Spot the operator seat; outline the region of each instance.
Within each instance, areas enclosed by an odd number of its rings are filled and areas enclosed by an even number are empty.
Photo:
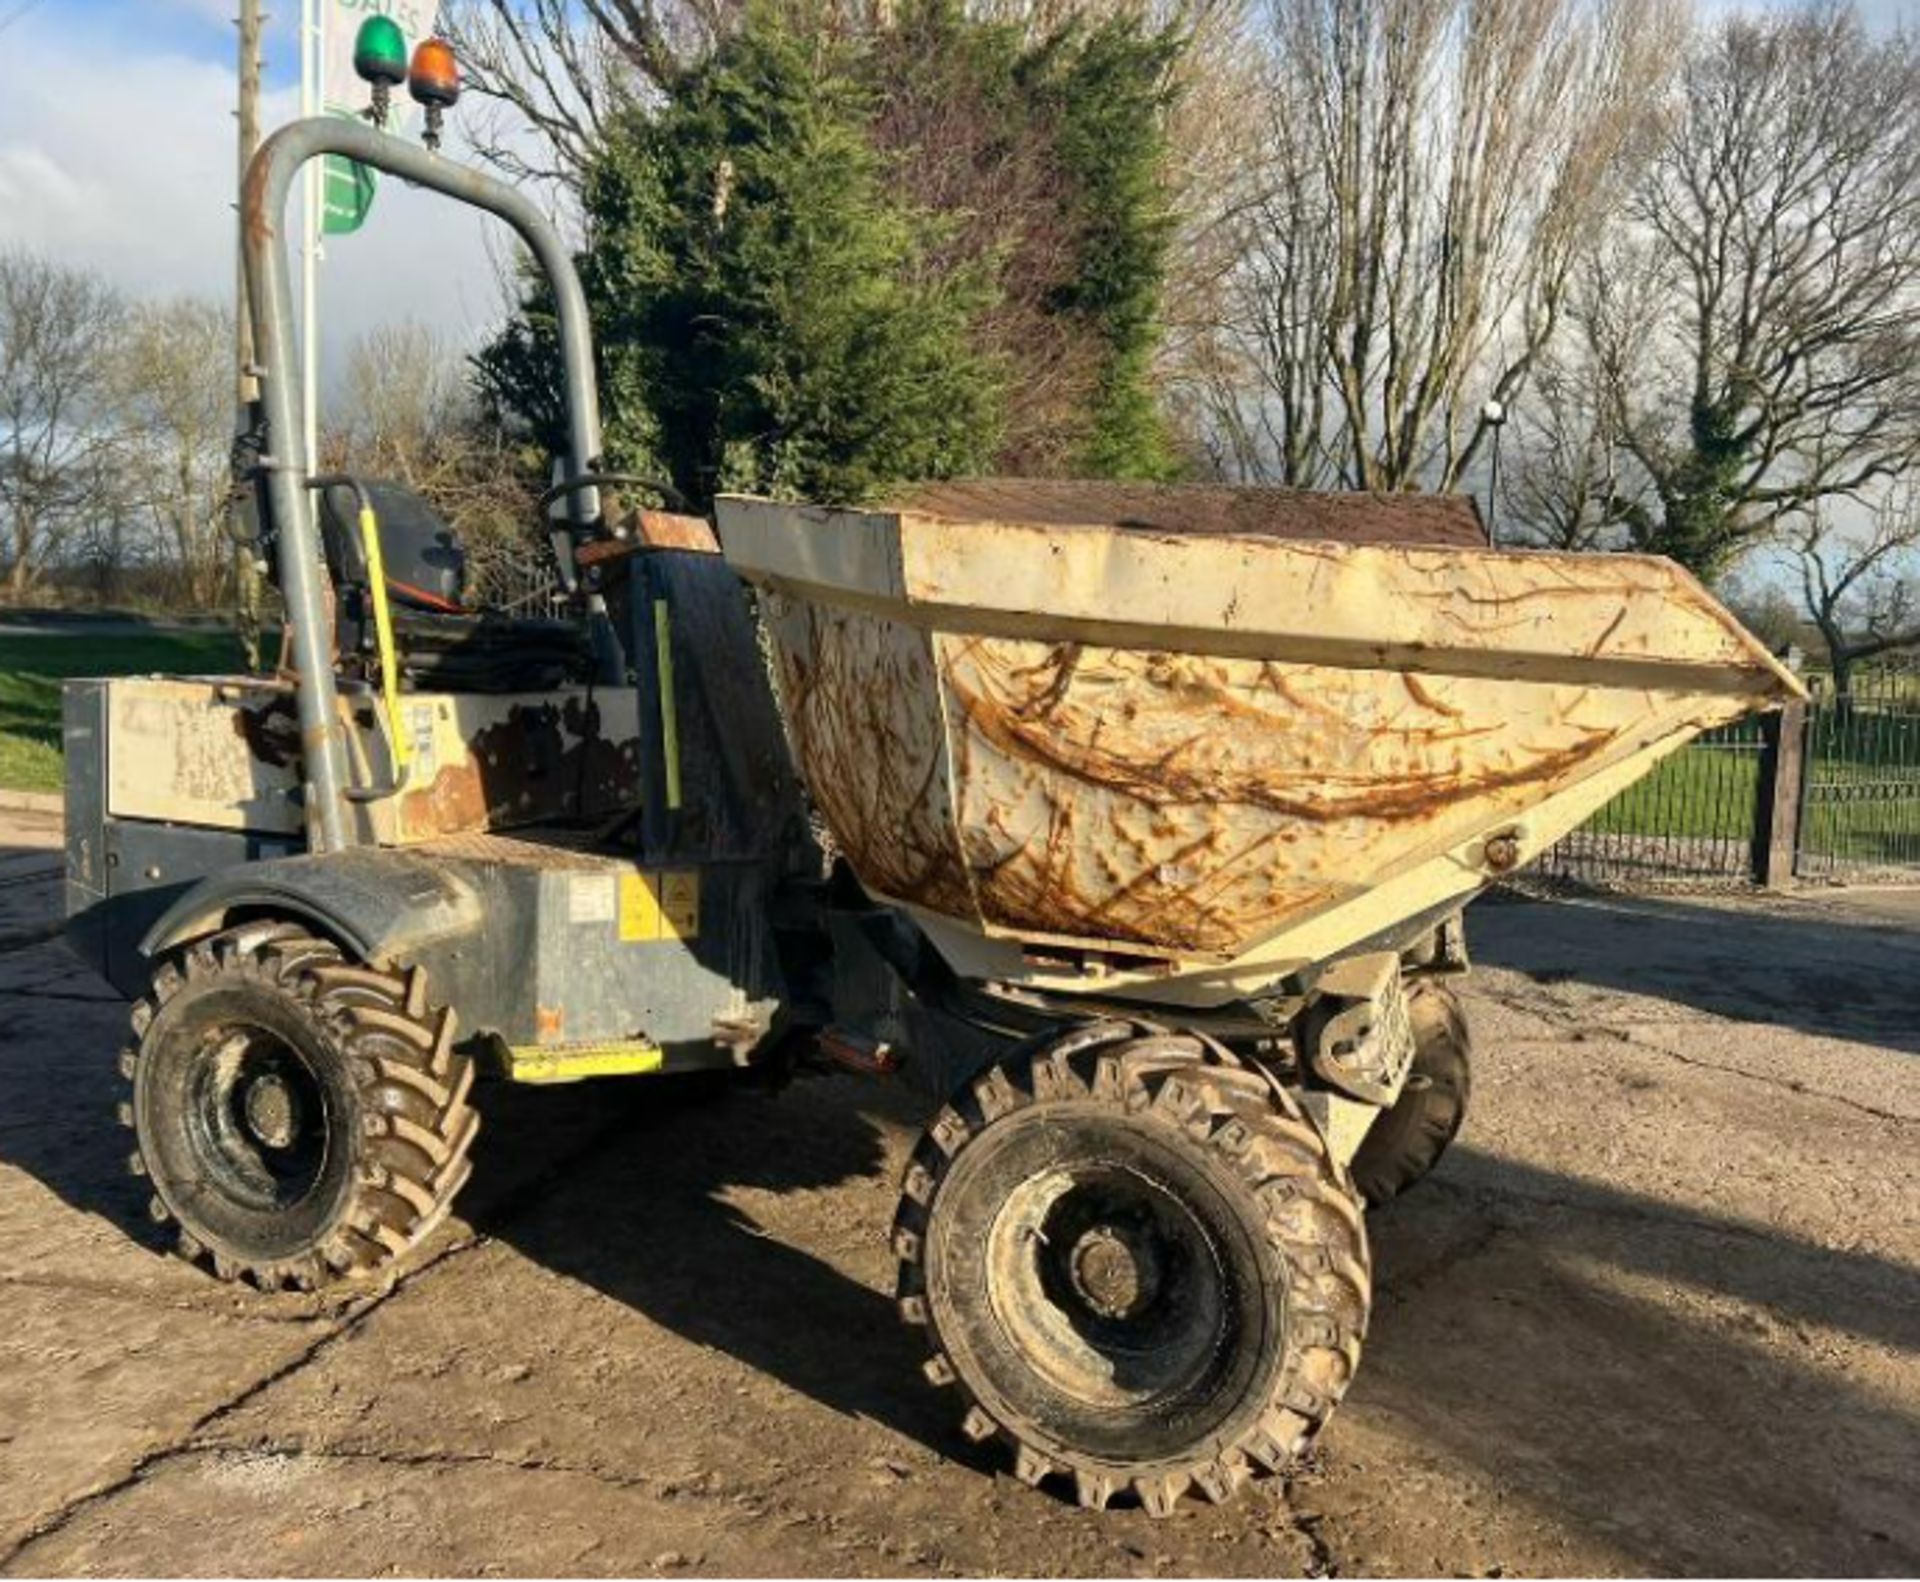
[[[471,609],[468,600],[468,554],[458,532],[422,495],[394,480],[362,480],[376,515],[401,684],[418,689],[491,693],[546,690],[587,680],[594,670],[591,645],[583,625],[576,620]],[[365,664],[377,655],[378,643],[371,592],[371,575],[358,522],[359,500],[354,488],[341,483],[321,491],[319,521],[324,553],[335,590],[337,631],[343,661]]]

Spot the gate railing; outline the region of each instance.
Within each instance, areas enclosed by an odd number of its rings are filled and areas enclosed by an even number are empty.
[[[1808,725],[1796,872],[1804,878],[1920,878],[1920,675],[1884,671],[1855,676],[1846,696],[1834,696],[1830,684],[1816,695]]]
[[[1652,772],[1603,807],[1587,823],[1544,853],[1534,866],[1541,877],[1610,886],[1749,882],[1754,872],[1760,781],[1769,753],[1767,720],[1754,717],[1703,735],[1663,761]]]
[[[1812,677],[1813,700],[1705,733],[1616,798],[1537,861],[1532,870],[1540,879],[1606,887],[1731,885],[1785,888],[1797,879],[1920,882],[1920,673],[1878,671],[1855,676],[1845,696],[1836,696],[1829,677]]]

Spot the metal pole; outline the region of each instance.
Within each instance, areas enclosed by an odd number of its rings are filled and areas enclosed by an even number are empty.
[[[246,170],[260,143],[261,43],[264,19],[260,0],[241,0],[238,18],[238,91],[237,124],[238,183],[244,183]],[[235,296],[237,432],[248,430],[253,406],[259,401],[259,382],[252,372],[255,356],[251,309],[247,297],[244,251],[236,234],[236,289]],[[260,669],[260,592],[255,550],[240,542],[237,532],[234,561],[237,626],[249,670]],[[233,508],[237,515],[241,509],[238,495]]]
[[[260,143],[261,42],[264,19],[259,0],[240,0],[238,28],[237,184],[244,184],[247,168]],[[259,383],[251,374],[254,358],[251,312],[246,299],[246,278],[243,251],[236,241],[236,401],[243,411],[259,398]]]
[[[1498,547],[1497,519],[1499,488],[1501,445],[1504,424],[1499,424],[1495,426],[1492,449],[1488,509],[1488,524],[1489,542],[1494,547]]]
[[[1508,413],[1505,403],[1495,396],[1487,400],[1482,408],[1481,417],[1483,424],[1492,429],[1491,463],[1486,518],[1489,545],[1498,548],[1497,518],[1501,440]]]
[[[269,454],[262,463],[276,537],[281,590],[293,632],[309,849],[318,852],[342,849],[354,841],[346,799],[346,762],[330,639],[331,592],[318,546],[308,468],[301,457],[286,454],[300,433],[294,303],[284,235],[286,209],[296,176],[329,154],[339,155],[492,213],[510,223],[543,269],[553,289],[568,410],[571,453],[564,459],[569,480],[593,474],[601,465],[601,432],[587,304],[569,248],[538,205],[515,189],[357,121],[322,116],[294,123],[270,136],[250,166],[242,193],[242,227],[248,287],[261,369]],[[568,494],[573,522],[583,527],[598,521],[598,490],[585,486]]]
[[[315,162],[307,166],[304,177],[304,222],[301,325],[303,357],[301,414],[302,462],[309,473],[318,467],[318,404],[319,382],[318,276],[323,225],[324,163]],[[324,0],[303,0],[301,118],[320,115],[324,68]]]

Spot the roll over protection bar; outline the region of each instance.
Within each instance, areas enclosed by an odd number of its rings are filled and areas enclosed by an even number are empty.
[[[314,853],[344,850],[356,842],[348,807],[346,760],[330,646],[330,589],[318,545],[309,483],[317,460],[304,454],[302,397],[295,357],[294,311],[283,225],[294,177],[312,160],[337,154],[502,218],[514,229],[543,269],[554,293],[568,415],[567,512],[577,530],[599,519],[598,491],[589,480],[601,465],[602,438],[586,298],[568,250],[557,229],[531,200],[511,186],[357,120],[328,116],[297,121],[270,136],[248,164],[241,195],[243,264],[254,331],[268,450],[258,459],[276,539],[280,587],[293,632],[308,847]],[[607,670],[611,633],[603,604],[594,599],[595,645]]]

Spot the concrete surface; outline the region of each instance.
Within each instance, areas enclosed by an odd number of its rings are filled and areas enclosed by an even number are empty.
[[[1359,1381],[1312,1462],[1223,1510],[1088,1515],[1013,1481],[1001,1459],[968,1446],[891,1313],[885,1229],[916,1114],[900,1095],[848,1077],[699,1108],[643,1081],[550,1093],[491,1092],[475,1188],[423,1263],[387,1293],[348,1302],[248,1295],[216,1284],[156,1250],[112,1115],[124,1009],[43,933],[56,904],[54,819],[0,817],[0,1572],[21,1573],[1109,1573],[1128,1574],[1915,1573],[1920,1561],[1920,918],[1902,901],[1494,903],[1475,908],[1471,1004],[1481,1045],[1469,1136],[1432,1181],[1373,1224],[1381,1297]]]

